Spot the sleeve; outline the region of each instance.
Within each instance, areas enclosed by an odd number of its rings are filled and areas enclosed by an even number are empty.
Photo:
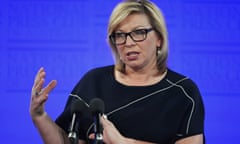
[[[196,84],[191,80],[188,80],[183,86],[187,96],[189,100],[189,104],[187,106],[183,116],[181,125],[179,129],[179,134],[181,135],[177,135],[176,140],[176,141],[180,139],[188,137],[199,134],[203,134],[204,136],[204,121],[205,113],[204,106],[203,102],[202,97],[198,88]]]

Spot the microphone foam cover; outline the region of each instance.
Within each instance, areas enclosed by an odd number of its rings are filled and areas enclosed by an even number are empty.
[[[76,113],[80,114],[84,112],[87,108],[86,104],[82,101],[77,99],[74,99],[72,102],[70,109],[71,114]]]
[[[104,113],[104,103],[101,99],[97,98],[95,98],[91,100],[89,105],[90,111],[91,111],[93,115],[100,113],[102,113],[100,114]]]

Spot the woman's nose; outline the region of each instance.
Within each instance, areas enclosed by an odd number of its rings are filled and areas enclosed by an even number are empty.
[[[125,45],[132,45],[136,44],[136,43],[129,34],[128,36],[127,34],[126,41]]]

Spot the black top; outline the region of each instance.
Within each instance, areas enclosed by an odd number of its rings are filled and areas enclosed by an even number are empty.
[[[169,69],[168,69],[167,74],[162,80],[155,84],[147,86],[129,86],[122,84],[115,80],[114,75],[114,66],[109,66],[105,67],[97,68],[90,71],[83,77],[75,87],[69,97],[64,112],[57,118],[56,123],[68,133],[68,128],[71,118],[68,113],[68,108],[72,100],[76,98],[82,99],[88,104],[92,99],[97,97],[103,100],[105,104],[105,114],[107,114],[109,120],[112,121],[121,134],[126,137],[157,143],[170,144],[181,138],[204,133],[204,107],[200,93],[194,82],[188,78]],[[79,129],[79,139],[87,140],[87,136],[92,129],[90,126],[92,123],[92,118],[91,113],[87,112],[81,117]]]

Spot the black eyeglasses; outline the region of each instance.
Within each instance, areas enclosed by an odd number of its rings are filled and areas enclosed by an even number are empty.
[[[139,42],[143,41],[147,38],[147,34],[153,30],[153,28],[149,28],[147,29],[137,29],[133,31],[127,33],[119,32],[113,32],[109,37],[112,42],[117,45],[125,44],[127,39],[127,35],[128,37],[129,35],[134,42]]]

